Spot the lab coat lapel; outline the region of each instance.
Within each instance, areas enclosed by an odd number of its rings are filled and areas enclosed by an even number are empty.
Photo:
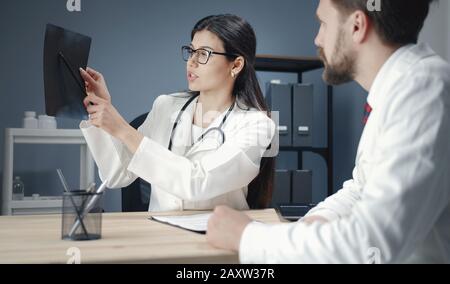
[[[182,114],[174,133],[172,151],[174,153],[178,155],[184,156],[186,152],[191,145],[191,136],[193,116],[195,110],[196,100],[194,100],[186,109]]]

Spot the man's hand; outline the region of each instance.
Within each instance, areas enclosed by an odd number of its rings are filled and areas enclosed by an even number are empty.
[[[217,206],[214,211],[208,222],[207,236],[207,241],[214,247],[235,251],[239,250],[240,241],[245,228],[252,220],[245,214],[237,211],[225,206]]]

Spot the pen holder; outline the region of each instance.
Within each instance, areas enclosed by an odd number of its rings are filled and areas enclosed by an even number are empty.
[[[81,191],[73,191],[64,193],[63,197],[62,218],[62,240],[69,240],[80,241],[89,240],[101,239],[102,216],[101,199],[103,193],[98,193],[88,192],[80,190]]]

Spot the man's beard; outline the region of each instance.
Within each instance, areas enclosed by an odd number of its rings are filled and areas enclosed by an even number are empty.
[[[354,80],[355,76],[355,58],[354,53],[349,49],[345,49],[345,44],[344,33],[342,29],[339,33],[335,49],[332,56],[336,57],[332,66],[326,58],[323,48],[318,49],[319,56],[324,63],[325,69],[323,75],[323,80],[327,83],[331,85],[338,85],[342,84],[347,83]]]

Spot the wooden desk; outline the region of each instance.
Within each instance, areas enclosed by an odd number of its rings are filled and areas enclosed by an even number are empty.
[[[207,244],[205,235],[195,233],[171,226],[148,220],[150,212],[140,213],[111,213],[103,214],[102,240],[79,242],[61,240],[61,215],[23,216],[12,216],[0,217],[0,263],[66,263],[70,258],[67,254],[69,248],[76,247],[81,251],[81,263],[234,263],[238,263],[238,255],[232,252],[216,249]],[[254,219],[268,223],[276,223],[280,221],[274,209],[258,211],[250,211],[246,213]],[[156,215],[171,215],[192,214],[200,212],[174,212]]]

